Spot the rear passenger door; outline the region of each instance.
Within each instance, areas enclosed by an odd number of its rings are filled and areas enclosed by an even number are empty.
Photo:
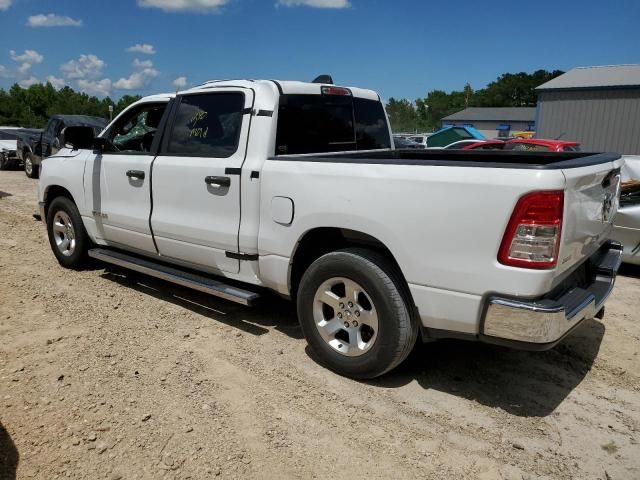
[[[254,95],[253,90],[238,88],[225,88],[218,91],[183,95],[177,98],[173,115],[159,154],[152,166],[152,192],[153,204],[151,223],[154,238],[160,255],[211,271],[235,273],[239,272],[238,247],[238,235],[240,223],[240,190],[241,170],[245,157],[250,126]]]

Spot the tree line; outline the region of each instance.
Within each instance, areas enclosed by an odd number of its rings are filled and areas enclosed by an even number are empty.
[[[387,112],[394,132],[418,132],[435,131],[440,127],[441,119],[446,116],[469,107],[523,107],[536,105],[536,87],[564,73],[558,70],[551,71],[537,70],[531,74],[523,72],[503,74],[485,88],[474,91],[468,83],[459,91],[446,92],[441,90],[430,90],[425,97],[414,100],[390,98],[386,106]],[[51,116],[57,114],[81,114],[109,118],[109,105],[114,107],[114,116],[141,97],[126,95],[115,102],[108,97],[102,99],[75,91],[68,86],[57,90],[49,83],[23,88],[15,84],[7,91],[0,89],[0,125],[33,128],[42,128]]]
[[[0,125],[7,126],[15,126],[27,128],[41,128],[46,125],[49,118],[56,114],[75,114],[96,116],[109,119],[109,106],[112,105],[114,117],[126,107],[141,98],[140,96],[125,95],[116,102],[108,97],[101,99],[74,90],[68,86],[58,90],[49,83],[44,84],[35,84],[27,88],[23,88],[15,84],[7,91],[0,89]]]
[[[400,99],[390,98],[386,106],[393,132],[425,132],[434,131],[440,128],[442,118],[469,107],[535,107],[537,99],[535,88],[565,72],[558,70],[550,71],[538,70],[530,74],[525,72],[515,73],[506,73],[500,76],[494,81],[488,84],[486,88],[474,91],[468,82],[462,90],[448,93],[441,90],[433,90],[428,92],[426,97],[417,99],[413,102],[407,99]]]

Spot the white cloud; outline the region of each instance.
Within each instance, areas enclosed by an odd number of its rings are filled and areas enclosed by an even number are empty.
[[[296,6],[307,6],[315,8],[325,8],[342,9],[350,7],[350,3],[349,0],[277,0],[276,6],[281,6],[291,7]]]
[[[22,76],[27,75],[29,72],[32,66],[32,64],[28,63],[24,62],[26,63],[22,63],[17,69],[18,74]]]
[[[131,46],[126,49],[127,52],[131,52],[143,54],[152,55],[156,53],[155,47],[153,45],[149,44],[136,44],[132,46]]]
[[[16,51],[10,49],[10,56],[12,60],[21,64],[17,69],[18,75],[23,77],[28,75],[33,65],[42,63],[44,59],[43,55],[34,50],[25,50],[23,54],[19,55]]]
[[[135,69],[141,70],[146,69],[152,69],[153,67],[153,62],[150,60],[146,60],[142,61],[136,58],[133,62],[132,65]]]
[[[166,12],[176,12],[187,11],[207,13],[205,12],[218,12],[221,7],[228,3],[228,0],[137,0],[137,4],[141,7],[148,8],[158,8]]]
[[[187,85],[187,77],[183,76],[181,76],[173,80],[172,84],[173,86],[176,90],[180,90],[184,89]]]
[[[27,25],[31,27],[53,27],[76,26],[82,26],[83,22],[79,19],[74,19],[67,16],[61,16],[50,13],[51,14],[40,14],[28,17]]]
[[[59,90],[67,85],[67,83],[64,79],[56,77],[52,75],[49,75],[46,79],[46,81],[52,85],[52,86],[58,90]]]
[[[25,50],[22,55],[18,55],[16,51],[10,49],[10,55],[11,59],[17,62],[21,62],[25,63],[36,64],[42,63],[44,57],[35,50]]]
[[[148,60],[142,61],[138,59],[135,59],[132,64],[135,71],[127,78],[121,78],[113,84],[113,88],[124,90],[134,90],[139,89],[147,85],[151,79],[156,77],[160,74],[155,68],[154,70],[152,61]]]
[[[19,86],[23,88],[27,88],[35,84],[36,84],[40,83],[38,79],[36,77],[32,76],[31,77],[21,80],[18,82]]]
[[[112,81],[107,78],[100,80],[95,80],[79,79],[77,83],[80,90],[85,93],[92,95],[107,96],[110,94],[112,87]]]
[[[8,73],[7,69],[4,65],[0,65],[0,78],[6,78],[9,76]]]
[[[5,11],[11,6],[12,2],[12,0],[0,0],[0,11]]]
[[[113,84],[114,88],[124,90],[133,90],[142,88],[146,82],[146,78],[140,72],[135,72],[127,78],[121,78]]]
[[[96,79],[100,77],[105,66],[105,62],[93,54],[84,55],[83,53],[77,60],[71,60],[63,64],[60,69],[67,79]]]

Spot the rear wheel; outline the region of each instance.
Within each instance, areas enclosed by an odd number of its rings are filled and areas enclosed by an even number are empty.
[[[39,178],[39,165],[34,163],[33,155],[30,153],[26,153],[24,157],[24,167],[25,173],[29,178],[33,178],[35,179]]]
[[[86,261],[88,248],[90,243],[89,239],[76,206],[71,200],[65,197],[57,197],[52,201],[47,213],[47,229],[50,245],[54,254],[62,266],[69,268],[79,268],[83,266]]]
[[[394,266],[383,256],[369,250],[353,248],[330,253],[321,257],[310,266],[303,276],[298,293],[298,316],[308,343],[321,362],[339,374],[354,378],[374,378],[387,372],[401,363],[408,355],[415,344],[418,332],[404,283]]]

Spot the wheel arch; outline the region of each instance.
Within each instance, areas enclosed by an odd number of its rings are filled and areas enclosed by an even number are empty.
[[[307,268],[317,259],[330,252],[350,247],[358,247],[367,248],[378,252],[383,255],[391,262],[404,286],[412,303],[413,303],[404,274],[391,250],[380,240],[364,232],[344,228],[330,227],[319,227],[306,231],[298,241],[292,255],[289,269],[288,282],[291,299],[295,299],[300,281]]]
[[[77,204],[73,196],[69,190],[59,185],[50,185],[45,190],[43,199],[45,207],[44,209],[45,219],[48,214],[49,207],[55,198],[62,197],[68,198],[71,201],[77,206]]]

